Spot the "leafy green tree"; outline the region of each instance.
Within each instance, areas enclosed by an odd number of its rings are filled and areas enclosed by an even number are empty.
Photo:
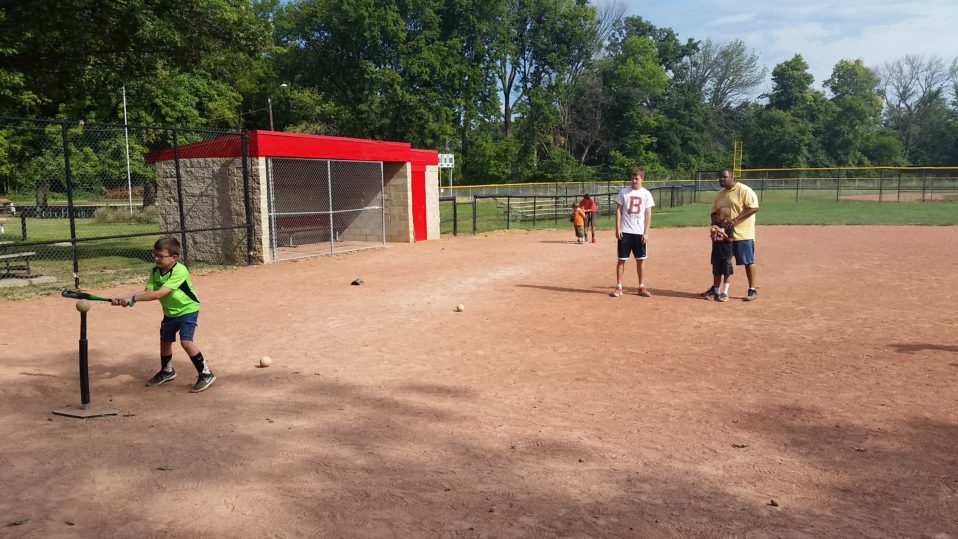
[[[682,44],[673,29],[657,27],[648,21],[639,16],[632,16],[626,18],[616,25],[609,39],[608,52],[613,56],[622,53],[627,39],[631,37],[646,38],[652,42],[656,51],[656,55],[663,69],[670,74],[677,72],[680,66],[687,58],[698,50],[699,43],[691,39]]]
[[[809,67],[801,55],[796,54],[793,58],[777,65],[772,72],[773,90],[768,96],[769,105],[774,108],[785,111],[791,111],[808,102],[811,86],[815,77],[808,72]]]
[[[206,125],[236,125],[237,114],[223,115],[223,107],[236,110],[238,94],[230,89],[231,84],[261,53],[269,39],[268,22],[257,17],[248,0],[130,0],[123,2],[103,2],[96,0],[63,0],[58,2],[8,2],[1,8],[4,30],[0,35],[0,87],[8,88],[7,93],[0,89],[0,104],[6,114],[115,120],[120,116],[121,86],[148,88],[155,85],[171,87],[184,82],[184,76],[204,79],[204,83],[191,82],[200,94],[187,96],[184,103],[174,109],[191,106],[200,111],[198,118]],[[159,122],[178,121],[182,116],[164,116],[170,105],[142,99],[133,109],[145,119]],[[4,98],[11,88],[29,89],[30,93],[14,100]]]
[[[751,168],[806,167],[819,164],[813,160],[813,153],[816,143],[812,126],[809,122],[778,108],[767,107],[759,108],[750,116],[743,141],[745,152],[745,161]]]
[[[654,41],[646,37],[630,36],[622,41],[616,52],[605,61],[602,68],[604,83],[612,97],[610,109],[610,140],[616,141],[609,147],[623,155],[634,157],[637,163],[651,170],[661,167],[660,159],[653,151],[655,129],[661,120],[656,111],[656,104],[667,88],[668,82],[667,74],[660,61]]]
[[[832,94],[831,102],[835,105],[835,112],[830,118],[825,131],[825,147],[833,163],[844,166],[868,166],[870,162],[864,151],[870,140],[876,136],[880,127],[880,115],[882,107],[882,99],[879,92],[879,77],[870,69],[865,66],[861,59],[853,60],[842,60],[837,63],[830,78],[823,84]]]

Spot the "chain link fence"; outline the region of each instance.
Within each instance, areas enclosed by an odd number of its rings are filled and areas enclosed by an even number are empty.
[[[934,202],[958,200],[958,168],[944,167],[845,167],[841,168],[748,169],[738,170],[738,179],[755,190],[761,202],[832,202],[855,201],[890,202]],[[719,170],[696,171],[694,180],[696,201],[700,198],[699,193],[708,193],[702,200],[710,199],[711,194],[718,189],[717,178]]]
[[[377,247],[385,245],[385,210],[383,168],[382,162],[306,159],[272,158],[267,163],[270,238],[273,260],[284,260]]]
[[[614,226],[615,198],[619,189],[626,186],[609,183],[613,190],[585,191],[580,183],[564,185],[562,189],[570,194],[550,194],[512,194],[512,188],[501,194],[473,194],[470,198],[449,196],[440,197],[440,231],[445,234],[476,233],[496,230],[521,229],[547,229],[568,226],[573,204],[579,201],[587,193],[591,194],[597,206],[595,225],[601,227]],[[645,181],[645,186],[652,194],[658,209],[678,207],[692,202],[695,195],[693,184],[679,184],[663,185]]]
[[[189,164],[179,154],[184,145],[191,145],[191,161],[202,159],[204,150],[212,156],[222,152],[221,145],[238,146],[246,168],[246,135],[238,131],[105,124],[31,119],[0,118],[0,298],[17,296],[25,286],[43,291],[72,287],[97,288],[145,278],[152,264],[152,244],[159,238],[170,234],[179,238],[183,248],[182,261],[198,271],[205,266],[201,256],[191,256],[191,247],[213,230],[228,231],[238,244],[250,244],[252,227],[249,215],[216,215],[215,224],[203,217],[217,193],[207,186],[217,184],[217,177],[199,187],[182,180]],[[157,172],[165,167],[170,171],[165,175]]]

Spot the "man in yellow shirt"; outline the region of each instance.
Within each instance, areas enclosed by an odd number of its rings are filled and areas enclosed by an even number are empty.
[[[725,207],[729,208],[732,218],[731,223],[735,229],[732,244],[736,265],[744,265],[748,282],[748,290],[744,301],[754,301],[757,297],[756,269],[754,264],[755,240],[755,215],[758,211],[759,205],[758,199],[754,191],[747,185],[737,182],[730,170],[726,169],[719,173],[719,182],[722,188],[717,195],[712,205],[712,223],[715,224],[716,213],[719,208]],[[710,297],[714,291],[711,287],[703,296]]]

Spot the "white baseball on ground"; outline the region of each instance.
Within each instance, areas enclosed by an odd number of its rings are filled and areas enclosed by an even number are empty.
[[[456,308],[456,311],[458,312],[462,312],[466,309],[465,308],[464,304],[458,304]]]
[[[271,365],[272,361],[271,357],[269,356],[264,356],[260,359],[259,363],[261,367],[267,367]]]

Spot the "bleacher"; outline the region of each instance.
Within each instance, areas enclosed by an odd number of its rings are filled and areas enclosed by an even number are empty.
[[[505,219],[506,215],[510,221],[567,221],[572,211],[572,203],[580,201],[581,197],[572,196],[566,197],[523,197],[501,198],[496,200],[497,210]],[[615,207],[609,205],[606,197],[596,197],[597,214],[603,216],[612,215]]]

